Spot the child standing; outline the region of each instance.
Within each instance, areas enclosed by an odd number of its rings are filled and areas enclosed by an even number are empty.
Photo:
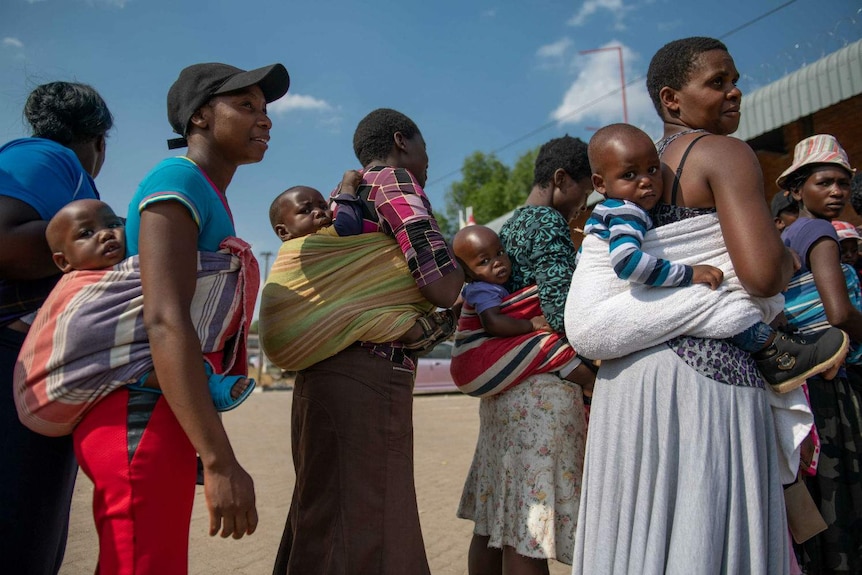
[[[584,234],[594,234],[609,242],[610,262],[620,279],[657,287],[684,287],[696,283],[707,284],[715,290],[723,280],[723,273],[716,267],[704,265],[685,265],[653,257],[640,249],[645,233],[653,226],[648,213],[660,199],[663,182],[659,157],[654,144],[642,130],[628,124],[613,124],[598,130],[590,140],[588,151],[594,189],[607,198],[596,206],[584,229]],[[835,327],[815,336],[803,336],[785,333],[778,334],[767,324],[759,322],[729,340],[742,350],[752,353],[761,374],[775,391],[782,393],[795,389],[804,383],[806,378],[840,364],[849,344],[848,335]]]

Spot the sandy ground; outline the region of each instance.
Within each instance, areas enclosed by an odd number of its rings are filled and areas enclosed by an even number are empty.
[[[239,409],[224,414],[224,422],[238,456],[255,481],[260,522],[256,534],[238,541],[207,536],[208,519],[201,486],[197,488],[190,538],[190,574],[229,574],[270,575],[295,480],[290,457],[289,422],[292,394],[288,391],[255,392]],[[464,395],[454,395],[416,396],[414,404],[416,474],[418,504],[431,572],[436,575],[466,575],[467,555],[473,523],[454,517],[464,480],[471,461],[478,429],[478,400]],[[73,500],[69,540],[61,575],[94,574],[98,547],[90,509],[92,498],[92,483],[80,473]],[[570,574],[570,567],[551,561],[551,575]]]

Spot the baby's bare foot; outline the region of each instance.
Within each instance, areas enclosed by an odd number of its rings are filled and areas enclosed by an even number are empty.
[[[242,394],[248,387],[251,381],[247,378],[243,378],[238,380],[231,388],[231,396],[234,400],[239,398]]]

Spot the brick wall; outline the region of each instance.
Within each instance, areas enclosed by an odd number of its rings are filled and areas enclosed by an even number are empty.
[[[781,154],[761,151],[757,153],[764,176],[766,194],[769,201],[778,190],[775,181],[782,171],[792,164],[794,148],[797,142],[811,135],[822,133],[830,134],[836,137],[846,151],[853,167],[862,168],[862,95],[857,95],[813,114],[795,121],[782,128],[787,149],[787,154]],[[857,225],[862,225],[862,216],[856,214],[848,204],[841,218]]]

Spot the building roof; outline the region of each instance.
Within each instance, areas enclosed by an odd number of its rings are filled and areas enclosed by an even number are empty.
[[[821,59],[743,97],[742,102],[742,115],[739,128],[733,135],[738,138],[747,141],[839,102],[862,93],[862,38]]]
[[[486,226],[498,233],[506,221],[511,218],[515,210],[512,210],[484,224]],[[590,208],[604,199],[600,194],[593,192],[588,197],[586,206]]]

